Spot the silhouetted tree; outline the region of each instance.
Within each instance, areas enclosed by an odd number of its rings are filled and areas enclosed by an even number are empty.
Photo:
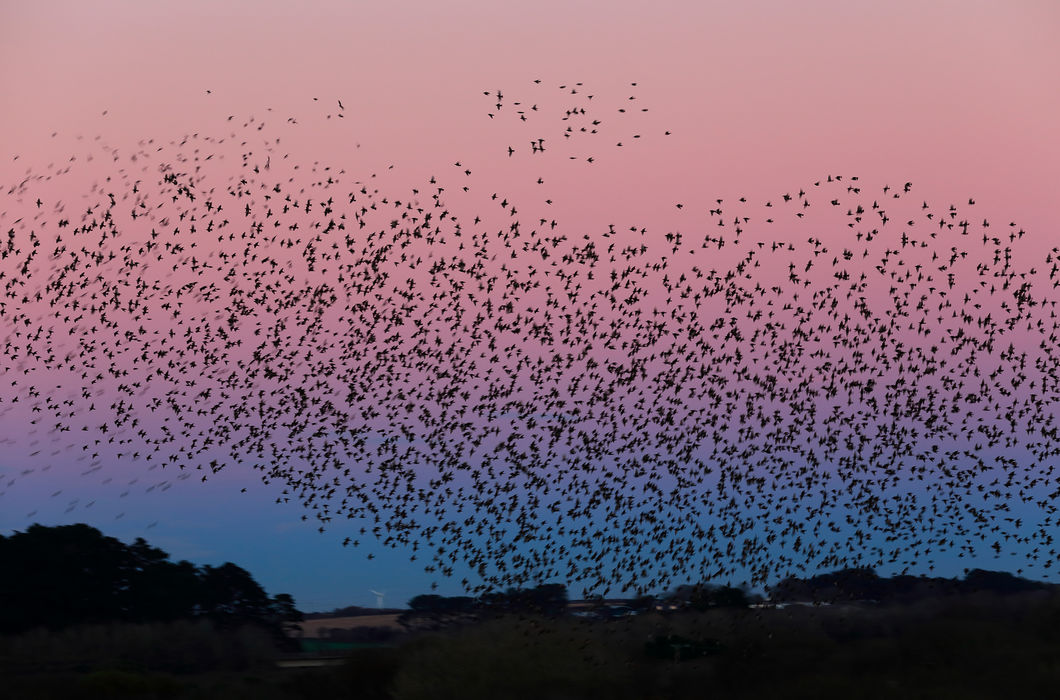
[[[19,631],[35,625],[55,629],[74,623],[103,622],[127,617],[126,605],[135,563],[125,546],[118,540],[104,536],[96,529],[84,524],[69,525],[52,528],[34,524],[25,531],[5,538],[0,554],[0,594],[4,611],[0,624],[5,631]]]
[[[734,608],[747,608],[749,604],[749,600],[746,592],[740,588],[730,586],[726,585],[714,590],[712,596],[714,603],[717,607]]]
[[[297,609],[294,599],[290,594],[284,593],[274,595],[270,602],[270,612],[269,619],[278,626],[285,632],[290,632],[296,627],[298,622],[302,622],[305,618],[303,613]]]
[[[972,569],[966,573],[962,588],[969,591],[989,591],[1004,594],[1010,594],[1040,590],[1048,586],[1039,582],[1031,581],[1007,572]]]
[[[292,597],[284,593],[270,599],[249,573],[232,563],[199,569],[188,561],[172,562],[166,552],[150,545],[141,537],[128,546],[86,524],[51,527],[34,524],[28,529],[0,539],[0,632],[20,632],[38,626],[54,629],[86,623],[171,621],[206,616],[223,625],[254,624],[266,627],[280,636],[290,624],[302,619]]]
[[[689,604],[692,608],[700,610],[719,607],[732,608],[746,608],[749,604],[748,596],[744,590],[730,586],[717,586],[709,584],[702,584],[693,587],[687,598]]]
[[[409,602],[409,610],[401,614],[398,619],[398,623],[406,627],[433,628],[459,622],[465,621],[479,609],[479,602],[472,598],[464,596],[448,597],[432,594],[424,594],[413,597]]]
[[[194,564],[185,560],[174,563],[168,560],[169,555],[162,550],[150,546],[140,537],[129,547],[136,560],[136,568],[128,595],[130,618],[139,621],[168,621],[191,618],[199,613],[200,571]]]
[[[442,612],[447,608],[446,599],[442,596],[434,594],[422,594],[416,596],[409,601],[408,606],[411,611],[418,613],[429,613]]]
[[[504,592],[492,592],[483,594],[479,599],[479,607],[482,611],[492,613],[515,612],[532,612],[549,615],[560,615],[566,611],[568,600],[566,586],[562,584],[542,584],[530,589],[517,588],[513,587]]]
[[[531,610],[547,615],[557,616],[565,613],[568,602],[568,597],[566,586],[562,584],[540,584],[527,592],[528,605]]]
[[[229,561],[219,567],[205,566],[200,570],[200,613],[209,617],[222,626],[229,626],[264,620],[270,618],[272,610],[269,599],[264,590],[250,575],[247,571]]]
[[[1013,594],[1050,588],[1050,584],[1028,580],[1010,573],[977,569],[968,571],[963,581],[951,578],[918,576],[904,574],[882,579],[869,567],[856,567],[819,575],[807,579],[787,578],[770,589],[771,599],[779,601],[810,600],[831,602],[838,600],[875,600],[883,602],[907,602],[921,601],[959,593],[986,591],[1002,594]]]

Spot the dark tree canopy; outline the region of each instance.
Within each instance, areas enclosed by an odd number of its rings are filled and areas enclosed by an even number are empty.
[[[407,626],[439,626],[485,615],[498,615],[510,613],[527,613],[552,616],[562,615],[566,611],[568,600],[566,585],[554,583],[541,585],[527,589],[513,587],[501,592],[489,592],[478,597],[460,596],[449,597],[433,594],[417,595],[408,602],[409,610],[401,615],[399,622]]]
[[[172,562],[167,553],[138,537],[130,546],[85,524],[50,527],[34,524],[24,531],[0,538],[0,633],[20,632],[39,626],[55,629],[84,623],[168,621],[204,617],[222,625],[258,624],[281,634],[287,624],[303,619],[290,594],[280,594],[271,598],[246,570],[230,562],[217,567],[198,567],[187,561]]]
[[[865,600],[885,602],[905,602],[941,596],[985,592],[1000,594],[1020,593],[1049,588],[1050,584],[1030,580],[1005,572],[972,569],[967,572],[964,579],[905,575],[881,578],[870,567],[851,567],[805,579],[789,577],[770,588],[770,597],[776,601],[819,601],[823,602]]]

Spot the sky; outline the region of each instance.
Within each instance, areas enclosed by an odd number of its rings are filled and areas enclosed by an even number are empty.
[[[1060,8],[1044,0],[984,1],[630,2],[279,2],[45,2],[0,4],[0,231],[40,213],[36,199],[69,204],[68,216],[76,225],[82,200],[131,196],[130,180],[157,189],[162,165],[178,163],[175,173],[199,166],[206,185],[224,189],[252,163],[303,188],[331,176],[380,190],[379,197],[430,203],[432,175],[444,186],[453,215],[508,224],[489,194],[511,201],[525,221],[560,221],[552,232],[605,245],[608,226],[700,239],[716,221],[711,208],[748,212],[746,239],[768,241],[763,204],[805,188],[816,197],[812,216],[785,224],[805,263],[807,236],[838,253],[849,234],[842,215],[818,211],[833,197],[870,204],[911,183],[910,195],[893,204],[896,222],[960,203],[963,219],[992,221],[995,234],[1026,231],[1012,251],[1016,269],[1047,273],[1045,258],[1060,239],[1055,202],[1060,186],[1060,92],[1050,89],[1060,62]],[[458,564],[451,578],[429,574],[407,545],[393,549],[359,533],[359,521],[321,523],[293,497],[285,504],[279,479],[266,484],[248,464],[232,464],[207,479],[105,450],[94,459],[64,437],[33,430],[26,394],[0,377],[2,403],[0,532],[83,521],[127,542],[140,535],[178,559],[242,565],[271,593],[289,592],[306,611],[376,603],[370,590],[385,590],[387,605],[401,605],[436,582],[438,593],[458,594],[472,567]],[[982,544],[974,553],[939,555],[932,573],[959,574],[963,567],[1026,569],[1025,575],[1056,581],[1053,570],[1032,569],[1021,543],[999,559]],[[730,245],[674,257],[672,274],[736,264],[740,248]],[[1022,445],[1001,452],[1019,463],[1018,474],[1049,473],[1052,465]],[[81,395],[77,377],[37,363],[32,371],[59,391]],[[947,490],[913,477],[914,485],[891,486],[922,501]],[[1018,515],[1024,535],[1052,523],[1030,506]],[[1009,338],[1030,354],[1033,378],[1040,338],[1030,331]],[[200,259],[223,260],[231,245],[203,237]],[[88,401],[108,406],[120,395],[117,378]],[[379,444],[394,426],[377,419],[366,428],[367,439]],[[974,287],[975,255],[959,271],[958,288]],[[509,265],[525,276],[545,263],[522,255]],[[160,281],[173,287],[193,278],[188,263]],[[219,314],[230,307],[231,299],[189,300]],[[432,376],[422,368],[393,384],[412,386]],[[8,373],[30,366],[7,346]],[[507,339],[533,356],[541,345],[513,335]],[[54,261],[36,261],[35,280],[55,273]],[[130,222],[127,236],[145,241],[149,226]],[[154,314],[146,327],[163,332],[174,320]],[[980,356],[984,376],[1008,359]],[[602,469],[626,469],[615,454],[599,458]],[[596,132],[575,106],[604,116]],[[869,301],[886,307],[886,287],[872,290]],[[141,414],[145,428],[161,430],[161,417]],[[1056,288],[1039,286],[1039,300],[1057,300]],[[425,242],[412,240],[407,253],[427,255]],[[422,288],[430,281],[422,270],[409,277]],[[327,314],[321,323],[338,329],[344,320]],[[306,281],[326,283],[323,272],[308,271]],[[622,352],[599,349],[599,358],[621,359]],[[277,260],[299,255],[291,248],[274,251]],[[865,193],[855,198],[849,189],[855,176]],[[525,294],[527,312],[545,299]],[[789,272],[774,256],[775,279]],[[980,424],[1002,420],[984,409]],[[927,250],[950,253],[940,240]],[[543,153],[529,144],[544,137]],[[912,571],[927,571],[914,556]],[[58,229],[40,232],[50,242]]]

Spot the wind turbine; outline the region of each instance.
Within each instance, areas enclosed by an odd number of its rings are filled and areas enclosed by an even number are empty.
[[[377,600],[377,608],[381,610],[383,609],[383,603],[385,592],[381,592],[373,590],[369,592],[376,596]]]

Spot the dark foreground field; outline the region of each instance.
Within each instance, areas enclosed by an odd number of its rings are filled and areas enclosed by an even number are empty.
[[[844,606],[654,613],[611,621],[517,617],[491,619],[459,629],[404,637],[391,646],[350,650],[340,665],[315,668],[278,668],[281,656],[267,636],[249,630],[221,632],[205,622],[83,628],[55,633],[38,632],[0,639],[0,698],[278,698],[461,698],[917,698],[1053,698],[1060,683],[1060,596],[1044,592],[1019,596],[974,595],[900,607]]]

